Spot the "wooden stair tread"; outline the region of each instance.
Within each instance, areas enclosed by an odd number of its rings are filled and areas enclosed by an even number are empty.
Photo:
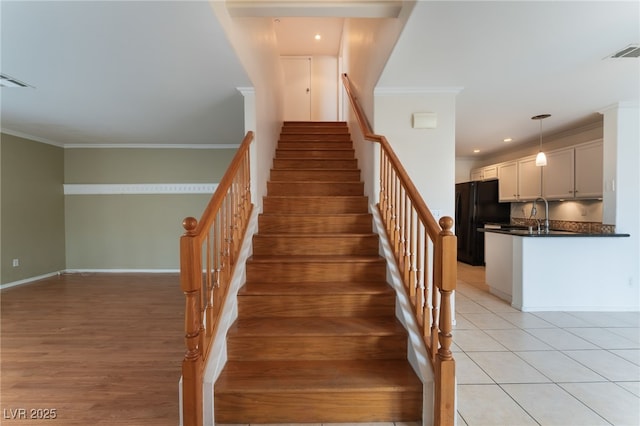
[[[357,180],[345,181],[341,182],[318,180],[309,181],[299,180],[287,180],[285,181],[271,180],[267,182],[274,182],[280,184],[304,185],[311,186],[315,184],[338,186],[341,184],[365,184],[359,179]]]
[[[258,256],[254,255],[249,258],[247,262],[254,263],[310,263],[308,262],[318,263],[385,263],[384,257],[376,256],[333,256],[329,255],[323,256],[315,256],[311,255],[299,256],[276,256],[262,255]]]
[[[400,323],[392,316],[387,317],[376,316],[372,317],[325,317],[320,320],[314,317],[275,318],[265,317],[238,319],[229,331],[229,338],[233,335],[240,335],[244,337],[264,337],[287,336],[291,337],[304,336],[331,336],[340,337],[373,336],[406,335],[406,331]]]
[[[311,235],[321,235],[325,232],[338,233],[367,233],[372,231],[372,214],[366,213],[304,214],[290,213],[264,213],[260,214],[258,219],[259,233],[263,235],[290,233],[303,233]]]
[[[295,219],[296,218],[327,218],[340,217],[344,218],[362,216],[372,217],[371,213],[337,213],[333,214],[319,213],[311,213],[307,214],[303,213],[276,212],[260,213],[260,215],[264,217],[283,217]]]
[[[346,127],[347,123],[344,121],[323,121],[301,120],[287,120],[283,122],[283,126],[339,126]]]
[[[310,142],[308,141],[301,141],[299,146],[294,147],[278,148],[276,149],[276,153],[279,151],[300,151],[304,152],[309,151],[347,151],[354,152],[353,148],[349,142],[339,141],[335,141],[346,146],[328,147],[322,147],[304,146]]]
[[[296,361],[286,360],[284,361],[229,361],[215,384],[216,392],[252,392],[267,393],[288,391],[305,392],[401,391],[405,390],[422,391],[422,384],[406,360],[362,360]]]
[[[273,163],[274,168],[284,170],[305,170],[310,167],[315,168],[350,168],[353,170],[359,170],[357,166],[357,160],[354,158],[274,158]]]
[[[257,282],[253,281],[244,285],[238,292],[239,295],[303,295],[307,296],[316,295],[334,295],[357,294],[367,294],[371,295],[382,294],[393,294],[393,290],[385,281],[373,282],[369,281],[339,282]]]
[[[278,170],[280,171],[284,170],[289,171],[293,171],[302,172],[300,171],[309,172],[307,171],[314,172],[352,172],[355,170],[352,168],[315,168],[311,167],[313,168],[296,169],[282,168],[272,168],[272,170]],[[289,159],[291,158],[286,158]],[[318,159],[313,159],[316,160]]]
[[[320,234],[308,233],[304,232],[292,233],[284,233],[278,232],[264,233],[260,232],[260,233],[254,235],[254,238],[291,238],[293,239],[303,237],[312,237],[315,239],[321,239],[325,238],[329,239],[340,238],[349,238],[358,239],[364,237],[375,237],[379,234],[373,233],[356,233],[352,232],[336,233],[329,233],[325,232]]]
[[[268,195],[263,198],[274,199],[272,200],[283,199],[292,199],[306,201],[312,201],[316,200],[319,201],[323,201],[328,199],[349,200],[356,200],[358,201],[363,200],[367,200],[367,197],[363,195],[342,195],[332,196],[298,195],[294,196],[288,195]]]
[[[351,158],[342,158],[320,157],[276,157],[275,160],[285,160],[308,161],[321,161],[329,163],[337,160],[342,161],[347,160],[345,161],[355,160]],[[291,149],[290,151],[303,151],[300,149]],[[310,151],[317,151],[320,149],[310,149]],[[338,151],[335,149],[328,149],[328,151]],[[305,170],[309,170],[306,167]],[[316,168],[318,167],[313,167]]]
[[[238,317],[227,333],[227,362],[214,386],[215,420],[224,423],[331,423],[421,421],[423,384],[407,360],[408,333],[395,315],[396,293],[386,280],[387,263],[379,254],[379,236],[373,232],[373,220],[348,126],[346,122],[285,122],[282,128],[263,202],[263,212],[258,217],[258,233],[253,236],[253,254],[246,262],[246,283],[238,292]]]

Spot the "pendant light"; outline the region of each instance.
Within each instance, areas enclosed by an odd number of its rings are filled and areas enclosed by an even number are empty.
[[[542,114],[531,117],[532,120],[538,120],[540,123],[540,149],[538,154],[537,154],[535,162],[536,166],[547,166],[547,161],[546,156],[542,150],[542,120],[551,116],[550,114]]]

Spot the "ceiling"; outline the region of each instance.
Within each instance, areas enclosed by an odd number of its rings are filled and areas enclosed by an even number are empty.
[[[31,2],[2,0],[2,34],[1,71],[34,87],[23,89],[2,88],[2,129],[6,132],[61,145],[88,144],[234,144],[240,142],[244,124],[233,117],[242,116],[242,97],[235,88],[251,84],[206,1],[80,2]],[[483,155],[537,139],[539,124],[530,120],[534,114],[549,113],[553,115],[543,123],[549,133],[598,118],[597,111],[619,101],[638,102],[640,87],[640,59],[604,59],[619,49],[640,41],[640,7],[638,2],[589,1],[585,2],[523,2],[418,2],[380,79],[379,87],[461,87],[456,103],[456,156],[472,156],[473,149],[480,149]],[[345,17],[364,16],[362,5],[375,3],[377,7],[365,9],[371,18],[397,15],[400,1],[331,1],[332,8],[316,8],[321,2],[291,2],[287,8],[265,6],[283,3],[238,0],[228,3],[232,16],[263,16],[280,20],[274,25],[281,55],[337,55]],[[514,138],[509,146],[502,141],[507,137]],[[317,32],[323,37],[319,42],[312,38]],[[291,5],[307,7],[292,11]]]
[[[278,48],[280,55],[285,56],[308,55],[312,56],[316,55],[333,56],[338,56],[344,23],[344,18],[320,17],[279,17],[274,19],[276,35],[278,42]],[[315,38],[317,34],[321,37],[319,40]]]
[[[456,157],[473,156],[474,149],[480,149],[480,155],[515,149],[517,145],[537,142],[540,123],[530,120],[535,115],[547,113],[552,115],[542,122],[545,135],[601,118],[598,112],[618,102],[638,103],[640,91],[640,58],[605,59],[615,52],[631,44],[640,42],[640,1],[496,1],[454,1],[418,2],[378,82],[378,86],[405,86],[423,88],[458,87],[463,88],[456,97]],[[511,143],[502,142],[506,138],[513,138]]]
[[[11,1],[1,0],[1,72],[28,84],[33,88],[2,88],[0,93],[2,105],[1,125],[5,132],[59,145],[90,144],[108,145],[239,144],[244,134],[244,113],[243,98],[236,88],[252,86],[207,1]]]

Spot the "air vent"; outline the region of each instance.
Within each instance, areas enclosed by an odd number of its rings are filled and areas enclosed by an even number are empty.
[[[26,87],[30,87],[29,85],[14,78],[4,74],[0,74],[0,87],[15,88]]]
[[[619,51],[610,56],[610,58],[636,58],[640,57],[640,46],[636,44],[637,45],[630,45]]]

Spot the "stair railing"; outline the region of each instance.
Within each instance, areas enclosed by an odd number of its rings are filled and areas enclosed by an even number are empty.
[[[227,296],[236,261],[253,207],[251,202],[249,149],[254,137],[253,132],[248,132],[199,220],[193,217],[184,218],[183,225],[186,232],[180,237],[180,277],[181,287],[185,295],[185,341],[186,351],[182,365],[182,402],[183,424],[187,426],[200,426],[203,422],[203,371],[219,321],[223,305]]]
[[[385,137],[373,133],[347,75],[343,74],[342,78],[345,89],[365,140],[380,143],[380,188],[378,206],[398,267],[401,277],[410,299],[416,321],[420,326],[434,375],[435,388],[434,397],[434,426],[453,425],[455,420],[455,362],[451,353],[452,335],[452,307],[451,296],[456,287],[457,273],[457,240],[452,231],[453,218],[446,216],[436,221]]]

